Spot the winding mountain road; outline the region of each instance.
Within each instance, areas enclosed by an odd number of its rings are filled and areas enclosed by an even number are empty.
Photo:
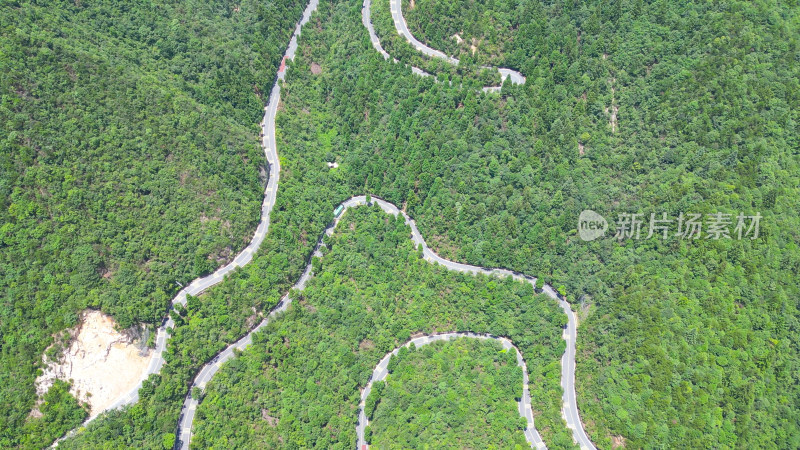
[[[280,164],[275,145],[275,117],[280,97],[280,82],[285,78],[285,66],[279,71],[267,105],[262,123],[262,144],[269,167],[267,184],[262,205],[261,218],[251,241],[231,262],[209,275],[195,279],[187,286],[180,290],[170,304],[173,309],[177,304],[186,305],[188,295],[196,296],[222,281],[227,274],[249,263],[260,246],[268,231],[271,212],[276,200],[280,170]],[[149,375],[159,373],[165,361],[163,356],[169,336],[169,330],[175,327],[174,321],[168,316],[157,331],[154,348],[148,366],[136,387],[116,400],[107,410],[116,409],[138,402],[139,397],[138,392]],[[205,366],[195,379],[195,384],[201,381],[202,387],[215,374],[231,347],[249,345],[252,332],[263,327],[268,318],[257,328],[215,357],[211,364]],[[295,29],[285,53],[285,58],[293,59],[298,45],[297,40],[303,25],[308,22],[313,11],[317,8],[319,0],[310,1]],[[57,440],[54,444],[75,434],[78,429],[74,429]],[[87,419],[82,426],[86,425],[105,411],[100,411]],[[286,308],[280,304],[270,316]],[[193,415],[195,404],[188,403],[189,409]],[[308,273],[302,275],[307,279]],[[188,409],[185,402],[184,410]]]
[[[223,363],[235,357],[234,349],[243,350],[252,343],[252,335],[268,324],[271,319],[286,310],[292,299],[286,294],[268,316],[246,335],[217,354],[210,362],[203,366],[193,381],[192,386],[184,402],[179,419],[175,448],[188,449],[191,438],[191,428],[196,410],[199,403],[191,394],[195,387],[203,389],[221,367]],[[275,136],[275,119],[280,98],[280,84],[285,78],[286,68],[283,64],[270,94],[261,125],[262,129],[262,143],[269,166],[269,180],[262,209],[262,223],[266,222],[264,230],[268,228],[270,213],[275,203],[280,169],[280,164],[277,152]],[[297,41],[303,27],[310,19],[311,15],[317,8],[319,0],[311,0],[296,27],[284,56],[284,60],[293,60],[297,49]],[[302,290],[311,275],[311,266],[309,263],[294,288]],[[321,239],[317,243],[313,254],[319,254]],[[258,246],[264,238],[258,239]]]
[[[390,9],[394,25],[399,34],[405,38],[408,42],[420,52],[430,57],[442,59],[454,65],[458,65],[461,61],[438,50],[433,49],[421,42],[412,35],[408,28],[402,12],[402,0],[390,0]],[[525,83],[526,78],[519,72],[511,69],[503,68],[497,68],[503,81],[508,78],[514,84],[520,85]],[[486,66],[481,67],[491,69],[493,67]]]
[[[562,370],[561,377],[561,385],[563,389],[562,402],[562,416],[571,430],[575,441],[583,449],[595,449],[584,430],[578,411],[574,383],[575,361],[575,345],[577,337],[577,321],[569,303],[559,296],[555,290],[549,285],[545,284],[542,289],[544,293],[556,301],[568,317],[567,325],[562,335],[566,342],[566,349],[561,361]],[[372,200],[386,212],[393,215],[402,214],[406,222],[412,230],[411,238],[414,243],[422,246],[424,259],[429,262],[438,264],[450,270],[472,274],[480,273],[503,277],[510,277],[515,280],[531,283],[535,288],[536,278],[513,271],[499,268],[486,268],[455,262],[442,258],[429,247],[419,231],[414,220],[394,205],[381,199],[373,197]],[[356,196],[341,204],[346,208],[366,203],[366,198],[362,196]]]
[[[270,95],[261,125],[263,133],[262,143],[269,166],[269,178],[265,190],[261,219],[251,243],[235,257],[233,261],[207,276],[196,279],[178,293],[171,303],[173,307],[177,304],[186,305],[187,295],[196,296],[222,281],[225,275],[249,263],[268,232],[271,211],[275,204],[280,172],[280,166],[275,139],[275,118],[280,100],[280,84],[285,78],[286,68],[282,65]],[[595,449],[583,430],[578,412],[574,387],[576,320],[569,304],[559,296],[551,286],[544,285],[543,292],[557,301],[569,318],[563,336],[566,341],[566,350],[561,360],[563,397],[562,414],[576,441],[582,449]],[[411,240],[422,247],[425,260],[459,272],[500,276],[535,284],[535,278],[505,269],[479,267],[455,262],[442,258],[430,249],[411,218],[391,203],[373,197],[372,201],[387,213],[395,215],[402,214],[411,231]],[[191,386],[203,389],[225,362],[235,357],[235,350],[243,350],[252,343],[252,335],[260,330],[278,315],[287,309],[292,300],[287,293],[268,316],[242,338],[227,347],[200,369]],[[109,409],[118,408],[135,403],[139,400],[138,391],[149,374],[158,373],[164,364],[163,354],[174,322],[168,317],[157,331],[156,344],[148,367],[137,387],[117,400]],[[188,449],[192,438],[191,429],[198,403],[191,395],[191,388],[182,408],[177,429],[175,448]],[[521,414],[528,419],[528,428],[525,432],[527,440],[536,448],[546,448],[533,424],[525,363],[517,349],[518,361],[524,368],[525,395],[520,407]],[[302,28],[317,8],[319,0],[310,0],[291,38],[284,57],[293,61]],[[381,47],[370,22],[370,0],[364,0],[363,22],[368,30],[372,44],[387,60],[391,57]],[[310,262],[293,288],[302,291],[312,275]],[[498,69],[504,77],[509,77],[512,83],[525,83],[522,75],[509,69]],[[367,204],[366,196],[356,196],[342,203],[344,209]],[[341,218],[341,212],[323,233],[331,234]],[[464,333],[450,333],[442,336],[483,337],[468,332]],[[319,257],[323,240],[321,235],[312,254]],[[436,51],[421,44],[421,51],[437,56]],[[402,20],[407,39],[413,39]],[[419,69],[413,68],[418,75],[429,75]],[[61,439],[74,434],[75,429]],[[493,90],[497,87],[488,87],[483,90]],[[96,415],[88,418],[87,423],[94,419]],[[395,5],[397,9],[400,20],[399,6]]]
[[[406,37],[410,44],[428,56],[442,58],[454,65],[458,65],[459,60],[448,56],[423,44],[414,38],[407,28],[406,24],[399,6],[393,1],[391,5],[394,22],[396,29],[400,35]],[[395,64],[400,62],[395,59],[382,47],[371,20],[371,0],[364,0],[362,10],[362,23],[368,31],[369,37],[373,48],[383,56],[387,60],[391,59]],[[526,79],[522,74],[511,69],[503,68],[497,68],[502,80],[509,79],[514,84],[524,84]],[[432,75],[419,68],[414,66],[410,66],[413,73],[420,76],[428,77]],[[486,92],[499,92],[503,86],[486,86],[481,89]],[[482,66],[482,68],[492,69],[492,67]]]
[[[564,391],[562,399],[562,414],[568,426],[573,432],[573,437],[582,449],[594,449],[583,429],[579,416],[575,399],[574,382],[574,369],[575,341],[577,334],[575,317],[568,303],[560,297],[550,285],[543,285],[543,292],[557,301],[569,318],[563,336],[566,342],[566,350],[562,358],[562,387]],[[503,277],[510,277],[514,280],[531,283],[535,288],[536,278],[505,269],[480,267],[451,261],[441,257],[431,250],[417,228],[415,221],[393,204],[379,198],[371,197],[371,204],[375,204],[388,214],[396,215],[401,214],[411,230],[411,241],[423,248],[423,258],[428,262],[441,265],[450,270],[474,275],[479,273]],[[201,369],[192,386],[203,388],[219,369],[222,363],[234,357],[234,349],[242,350],[252,343],[252,334],[262,328],[278,314],[286,309],[292,300],[287,294],[269,316],[243,338],[231,345]],[[180,440],[177,444],[179,448],[187,449],[191,439],[191,426],[198,403],[190,394],[186,399],[181,415],[179,429]],[[323,244],[323,236],[332,234],[346,209],[367,204],[367,197],[362,195],[352,197],[341,204],[342,211],[324,231],[318,240],[313,252],[313,256],[321,256],[320,248]],[[546,448],[534,426],[532,416],[525,434],[529,441],[538,448]],[[303,290],[312,275],[310,262],[294,288],[299,291]],[[530,405],[530,398],[528,394],[528,405]]]
[[[362,392],[359,407],[358,422],[356,428],[358,441],[357,449],[362,450],[368,447],[364,438],[365,427],[369,425],[369,421],[364,412],[365,403],[371,391],[374,382],[384,380],[388,374],[388,365],[392,356],[398,354],[400,348],[414,344],[416,348],[438,341],[447,341],[459,338],[469,338],[487,340],[491,339],[500,342],[505,350],[514,349],[516,354],[517,365],[523,369],[523,394],[518,403],[518,411],[521,417],[526,418],[527,426],[524,432],[525,437],[532,448],[541,449],[546,447],[534,425],[529,386],[529,378],[526,364],[519,349],[508,339],[487,334],[481,334],[470,332],[451,332],[444,333],[427,335],[414,338],[402,346],[395,349],[387,354],[378,364],[374,370],[369,382]]]

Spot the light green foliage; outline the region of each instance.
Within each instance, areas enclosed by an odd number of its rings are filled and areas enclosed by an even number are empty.
[[[565,346],[560,334],[564,317],[557,305],[548,297],[535,295],[530,284],[450,272],[417,258],[407,225],[375,207],[361,207],[347,211],[329,242],[331,249],[321,260],[321,269],[293,302],[288,312],[254,336],[254,345],[224,367],[209,384],[195,420],[193,444],[200,448],[217,446],[351,448],[355,445],[355,428],[361,391],[377,363],[390,351],[405,342],[412,333],[462,329],[508,336],[519,345],[531,369],[531,386],[538,423],[561,430],[558,362]],[[496,394],[506,402],[514,402],[514,394],[521,389],[519,369],[514,365],[497,373],[512,377],[516,387],[498,387]],[[511,405],[497,422],[514,429],[516,409]],[[501,361],[506,361],[509,354],[502,354]],[[487,386],[493,381],[482,378]]]
[[[402,0],[403,14],[410,32],[419,40],[433,48],[460,59],[468,58],[482,65],[509,67],[506,55],[515,48],[515,30],[525,23],[520,21],[524,17],[521,13],[528,5],[517,1],[501,0],[467,0],[463,1],[419,0],[410,1]]]
[[[503,351],[499,342],[470,339],[457,339],[450,342],[435,342],[403,356],[393,373],[388,377],[370,426],[372,430],[372,444],[379,448],[430,448],[449,449],[478,448],[482,449],[528,447],[520,424],[517,400],[522,394],[522,370],[517,366],[515,351]]]
[[[174,446],[176,437],[174,433],[165,433],[163,437],[163,447],[165,450],[169,450],[173,448]]]
[[[89,307],[113,314],[122,329],[143,322],[159,325],[170,300],[182,284],[216,268],[244,247],[259,218],[265,178],[263,153],[258,144],[258,123],[263,111],[264,94],[272,83],[286,41],[302,6],[284,1],[266,5],[262,2],[125,2],[93,1],[5,2],[0,10],[0,121],[4,130],[0,139],[0,395],[0,447],[39,445],[75,423],[73,416],[54,418],[41,437],[23,436],[35,398],[34,378],[42,353],[57,332],[76,323],[79,310]],[[238,314],[251,315],[250,305],[230,308]],[[217,313],[217,322],[233,321]]]

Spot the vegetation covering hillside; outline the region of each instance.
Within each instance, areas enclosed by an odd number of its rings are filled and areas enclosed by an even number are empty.
[[[269,307],[299,274],[317,236],[332,217],[333,206],[355,193],[372,192],[406,208],[441,255],[475,264],[516,269],[563,287],[582,317],[578,341],[578,399],[587,430],[600,448],[619,440],[631,448],[800,448],[800,323],[798,313],[800,160],[797,123],[800,106],[797,4],[761,0],[725,2],[523,2],[515,12],[521,25],[510,39],[515,51],[503,50],[509,67],[518,67],[528,78],[527,84],[490,95],[413,76],[408,68],[386,61],[372,49],[361,21],[361,1],[322,2],[319,13],[302,35],[298,59],[291,66],[278,123],[278,150],[285,163],[270,233],[255,261],[185,310],[169,346],[167,367],[144,388],[141,403],[97,421],[64,447],[131,446],[153,448],[172,443],[181,400],[195,368],[256,321],[252,311]],[[313,313],[303,306],[274,323],[261,342],[219,374],[200,408],[197,441],[228,446],[291,440],[302,445],[353,444],[356,394],[379,357],[415,328],[402,314],[380,315],[377,322],[363,322],[366,301],[354,288],[392,275],[399,260],[332,294],[315,298],[313,285],[305,295],[307,304],[326,306]],[[612,219],[622,212],[661,213],[762,213],[759,239],[580,240],[575,230],[579,213],[589,207]],[[38,313],[33,300],[13,310],[18,294],[3,281],[3,402],[13,419],[2,425],[4,445],[16,445],[31,397],[33,363],[47,342],[49,322],[72,323],[59,312]],[[30,258],[7,239],[17,238],[16,216],[27,210],[3,195],[3,235],[4,275],[29,296],[35,285],[7,272]],[[558,387],[533,400],[548,425],[542,433],[551,448],[571,442],[559,415]],[[372,330],[376,323],[396,326],[379,332],[387,342],[366,353],[355,350],[362,339],[353,330]],[[254,177],[236,181],[237,192],[257,205],[260,195],[255,167],[240,168]],[[3,43],[27,36],[6,31],[24,20],[3,19]],[[325,321],[304,322],[306,315],[333,321],[354,320],[353,327],[326,328]],[[362,307],[345,314],[335,299],[356,297]],[[267,361],[307,378],[282,379]],[[557,380],[558,370],[529,361],[530,371],[537,369]],[[70,42],[91,45],[88,32],[69,34]],[[126,288],[131,304],[155,300]],[[27,313],[43,319],[22,334]],[[2,190],[16,184],[4,165]],[[536,352],[560,351],[560,337]],[[4,145],[3,158],[27,154]],[[31,12],[29,8],[3,8],[3,15]],[[40,17],[53,17],[60,8],[38,9]],[[187,262],[173,273],[189,275],[194,266]],[[417,282],[400,278],[398,292]],[[2,63],[21,65],[25,58],[5,58]],[[52,260],[64,265],[81,252]],[[268,86],[281,49],[263,83]],[[328,170],[325,161],[339,161],[339,169]],[[275,430],[264,426],[280,414]],[[342,345],[339,353],[319,343]],[[324,259],[322,272],[338,259]],[[316,389],[329,390],[320,402]],[[128,70],[148,67],[136,61]],[[276,386],[288,391],[277,399]],[[173,274],[162,285],[172,288]],[[488,316],[492,309],[473,311]]]
[[[410,228],[400,219],[388,215],[376,207],[361,207],[347,211],[332,237],[326,240],[329,250],[314,260],[314,275],[303,292],[295,293],[289,311],[254,336],[254,343],[241,357],[228,362],[209,384],[195,418],[192,445],[197,448],[226,447],[351,449],[356,445],[355,425],[361,391],[377,363],[390,351],[409,340],[411,333],[464,330],[508,336],[518,345],[529,365],[534,409],[539,412],[536,423],[557,447],[570,447],[571,439],[560,423],[560,359],[564,346],[560,329],[566,318],[552,298],[534,295],[531,284],[452,272],[424,261],[410,239]],[[511,430],[518,423],[515,405],[509,407],[504,417],[509,419]],[[502,380],[483,379],[512,396],[516,389],[507,390]],[[517,369],[510,369],[518,386],[522,376]],[[481,356],[467,359],[480,365]]]
[[[260,213],[265,176],[263,154],[258,144],[258,127],[267,88],[272,84],[286,41],[303,6],[294,2],[120,2],[118,1],[5,2],[0,9],[0,119],[4,132],[0,144],[0,383],[0,447],[24,446],[41,447],[80,421],[83,414],[69,395],[51,395],[69,414],[50,406],[41,420],[26,420],[35,400],[34,379],[42,353],[53,340],[50,335],[76,323],[78,311],[88,307],[110,312],[124,329],[142,321],[159,324],[178,285],[211,270],[233,256],[249,240]]]
[[[433,48],[460,59],[466,57],[488,65],[507,67],[506,54],[513,49],[518,28],[534,25],[520,21],[524,16],[518,13],[526,8],[525,2],[519,2],[504,0],[478,0],[456,1],[422,0],[402,0],[403,15],[410,31],[417,39]]]
[[[507,86],[502,94],[487,95],[414,77],[407,68],[384,61],[371,47],[360,21],[361,1],[320,5],[321,26],[303,34],[300,56],[290,71],[284,112],[279,116],[281,155],[292,161],[318,151],[341,164],[331,177],[348,183],[351,193],[371,192],[406,207],[434,248],[446,257],[485,266],[510,267],[562,286],[581,315],[577,383],[581,412],[592,439],[601,447],[611,447],[613,438],[631,447],[794,447],[798,446],[799,360],[797,297],[799,184],[798,117],[800,98],[796,9],[788,4],[764,2],[524,3],[514,43],[526,51],[521,69],[529,81],[524,87]],[[575,233],[579,213],[592,208],[613,221],[620,213],[701,213],[762,214],[759,239],[601,239],[587,244]],[[309,71],[312,62],[320,66],[319,75]]]
[[[389,0],[373,0],[371,4],[371,13],[370,18],[381,45],[392,57],[403,64],[409,64],[435,76],[439,81],[468,89],[479,89],[484,86],[499,86],[501,82],[500,74],[495,69],[482,67],[477,64],[477,60],[470,55],[463,55],[464,57],[457,66],[439,58],[433,58],[426,56],[420,52],[403,37],[398,34],[391,15],[390,4]]]
[[[458,339],[451,342],[435,342],[415,350],[403,348],[390,364],[391,373],[385,382],[375,383],[366,405],[374,405],[366,435],[371,435],[370,444],[376,448],[426,448],[453,449],[478,448],[485,449],[528,448],[523,432],[527,425],[525,419],[520,417],[516,400],[522,396],[522,371],[517,365],[515,351],[504,351],[500,342],[469,339]]]

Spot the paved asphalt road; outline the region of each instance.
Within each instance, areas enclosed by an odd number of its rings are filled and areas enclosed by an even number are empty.
[[[270,96],[261,125],[263,132],[263,145],[269,166],[269,178],[262,207],[262,217],[251,243],[228,264],[210,275],[196,279],[178,293],[171,303],[186,305],[186,294],[196,296],[222,281],[225,275],[236,269],[249,263],[266,235],[269,225],[270,213],[275,203],[278,186],[280,167],[275,140],[275,118],[280,97],[280,83],[285,77],[285,69],[279,72]],[[562,413],[577,443],[583,448],[594,449],[585,433],[580,421],[575,398],[574,384],[576,325],[575,317],[568,303],[559,297],[551,286],[545,285],[544,292],[556,300],[568,316],[568,323],[563,336],[567,343],[566,350],[562,358],[562,386],[564,390]],[[475,274],[479,273],[508,276],[535,284],[535,278],[508,270],[483,268],[454,262],[440,257],[429,248],[413,220],[392,204],[374,197],[372,201],[386,212],[394,215],[403,214],[406,222],[412,229],[412,240],[423,247],[423,256],[429,262],[439,264],[451,270]],[[243,350],[252,343],[252,334],[260,330],[272,319],[287,309],[292,300],[287,294],[262,322],[241,339],[227,347],[202,368],[194,379],[192,387],[204,388],[224,363],[235,356],[234,349]],[[167,318],[157,332],[156,345],[148,367],[137,387],[117,400],[110,408],[117,408],[138,402],[138,390],[149,375],[159,372],[164,363],[163,354],[169,334],[167,330],[175,327],[171,318]],[[191,438],[191,427],[198,404],[197,400],[191,398],[191,389],[185,400],[180,417],[177,432],[176,448],[187,449]],[[518,351],[518,361],[524,368],[525,397],[520,411],[530,422],[525,436],[534,446],[543,448],[544,444],[533,426],[533,418],[530,414],[530,399],[527,387],[527,370]],[[302,26],[307,23],[319,0],[310,0],[286,50],[285,57],[293,60]],[[382,49],[369,20],[370,0],[365,0],[362,20],[369,31],[373,46],[388,60],[389,55]],[[392,12],[396,10],[406,36],[410,41],[418,43],[421,51],[432,56],[443,55],[446,60],[455,60],[421,44],[408,32],[398,6],[392,1]],[[342,203],[345,209],[366,204],[366,196],[356,196]],[[311,275],[311,266],[309,263],[294,288],[302,291]],[[514,83],[524,83],[524,76],[508,69],[498,69]],[[329,236],[338,223],[341,213],[325,231]],[[320,257],[321,237],[312,253]],[[417,68],[415,74],[428,75]],[[470,337],[480,337],[471,333],[465,333]],[[74,434],[74,429],[64,437]],[[87,423],[94,419],[96,415],[88,419]]]
[[[364,0],[362,11],[362,22],[365,27],[368,31],[369,36],[372,44],[376,51],[377,51],[387,60],[391,57],[382,47],[373,26],[371,22],[371,0]],[[396,59],[392,61],[397,62]]]
[[[434,57],[440,57],[454,64],[458,64],[459,60],[449,57],[443,53],[428,47],[418,41],[411,35],[406,26],[404,19],[400,10],[392,2],[392,12],[395,25],[399,34],[403,35],[419,50],[425,54]],[[364,0],[362,10],[362,23],[368,31],[371,43],[376,51],[378,51],[387,61],[391,58],[394,63],[400,62],[392,57],[383,48],[371,22],[371,0]],[[500,68],[496,70],[500,72],[502,80],[509,78],[513,84],[525,84],[525,77],[520,73],[510,69]],[[411,66],[412,72],[417,75],[427,77],[432,75],[417,67]],[[487,92],[497,92],[501,90],[501,86],[486,86],[481,89]],[[483,66],[482,67],[491,69],[491,67]]]
[[[418,348],[433,342],[450,340],[459,338],[492,339],[499,341],[506,350],[513,348],[516,353],[517,364],[523,370],[523,394],[518,403],[518,413],[526,419],[528,425],[524,432],[526,439],[530,444],[532,448],[542,449],[546,447],[534,426],[534,420],[531,405],[531,401],[529,389],[529,378],[526,364],[520,352],[509,339],[485,334],[479,334],[471,332],[447,332],[449,333],[434,334],[413,338],[402,347],[408,347],[412,343]],[[364,440],[364,431],[369,422],[364,412],[365,403],[374,382],[384,380],[388,374],[388,364],[391,356],[399,354],[399,347],[385,356],[378,364],[374,370],[369,382],[362,392],[359,407],[358,422],[356,427],[357,435],[357,449],[369,448]]]
[[[551,286],[544,285],[543,292],[557,301],[568,317],[568,323],[563,335],[566,342],[566,350],[562,358],[562,381],[563,395],[562,414],[576,441],[584,449],[595,449],[586,435],[581,424],[575,398],[574,384],[576,323],[575,317],[568,303],[559,297]],[[536,278],[504,269],[479,267],[455,262],[442,258],[430,249],[412,219],[393,204],[372,196],[371,201],[387,213],[394,215],[401,214],[411,229],[411,238],[414,243],[422,246],[424,259],[429,262],[439,264],[450,270],[472,274],[480,273],[503,277],[511,277],[516,280],[530,283],[535,286]],[[227,348],[201,369],[192,386],[203,388],[218,370],[222,363],[234,357],[233,348],[242,350],[252,343],[252,334],[259,330],[278,314],[284,311],[292,301],[287,294],[269,316],[244,337]],[[178,448],[187,448],[191,438],[191,427],[198,402],[189,395],[186,399],[181,414],[179,429],[180,440]],[[327,235],[332,234],[345,211],[350,208],[368,204],[365,196],[355,196],[342,203],[343,210],[323,232]],[[530,414],[529,426],[525,433],[529,442],[537,448],[547,448],[533,425],[533,418]],[[310,263],[293,289],[303,290],[312,275]],[[521,414],[528,418],[525,408],[530,409],[530,396],[527,387]],[[319,249],[323,245],[321,236],[314,249],[313,256],[321,256]],[[527,370],[520,354],[518,360],[525,370],[524,385],[528,385]],[[464,336],[477,337],[471,333],[464,333]],[[360,414],[359,419],[360,423],[364,423],[363,418]],[[380,363],[376,371],[380,372],[381,367]],[[360,436],[364,437],[362,427]],[[366,395],[362,393],[362,402]],[[449,333],[441,336],[453,335]],[[363,448],[360,442],[359,449]]]
[[[262,144],[270,167],[268,183],[262,208],[262,219],[255,237],[248,248],[234,260],[234,265],[239,259],[240,265],[247,264],[252,258],[252,253],[259,247],[268,228],[270,213],[275,203],[279,179],[280,167],[275,138],[275,118],[280,100],[280,82],[285,79],[285,67],[278,75],[270,96],[261,125],[263,136]],[[234,349],[243,350],[252,343],[252,334],[258,331],[277,315],[286,310],[291,301],[287,293],[268,316],[244,337],[229,346],[217,355],[199,371],[184,402],[179,419],[177,433],[176,448],[188,449],[191,438],[191,428],[198,403],[197,399],[192,398],[191,392],[195,387],[204,389],[223,364],[235,356]],[[303,25],[307,23],[318,5],[319,0],[311,0],[296,27],[284,56],[285,59],[293,60],[297,47],[297,41]],[[295,286],[298,289],[303,289],[312,272],[310,263]],[[314,254],[319,254],[320,240],[314,250]]]
[[[577,337],[577,329],[575,316],[567,302],[560,298],[552,287],[545,285],[544,293],[557,300],[568,317],[568,323],[563,335],[567,343],[565,352],[562,358],[562,387],[564,391],[562,399],[562,415],[573,434],[574,439],[582,449],[595,449],[584,430],[579,416],[574,385],[575,359],[575,345]],[[425,258],[453,270],[471,273],[492,273],[503,276],[510,276],[535,284],[535,278],[502,269],[488,269],[452,262],[441,258],[428,248],[414,223],[406,215],[406,222],[412,226],[412,239],[418,244],[423,244]],[[418,40],[410,33],[402,13],[401,0],[389,0],[392,17],[397,32],[419,51],[428,56],[443,59],[457,66],[459,60],[429,47]],[[387,59],[391,56],[383,49],[371,23],[371,0],[364,0],[362,12],[362,21],[368,31],[373,47]],[[498,68],[504,81],[507,77],[513,84],[524,84],[526,79],[520,72],[505,68]],[[388,203],[383,209],[393,214],[397,214],[397,208]],[[499,87],[484,87],[485,92],[499,90]],[[413,72],[423,75],[429,75],[417,68],[412,68]]]
[[[401,36],[405,37],[408,42],[420,52],[430,57],[439,58],[449,62],[450,64],[459,65],[459,60],[440,51],[429,47],[415,38],[408,29],[407,24],[402,13],[402,9],[401,0],[390,0],[390,8],[393,21],[396,29]],[[525,77],[519,72],[505,68],[498,69],[503,80],[507,78],[514,84],[525,84]],[[487,66],[482,66],[485,68],[492,68]],[[499,89],[496,87],[491,90]],[[484,90],[490,90],[485,87]],[[365,0],[365,3],[370,0]]]
[[[574,384],[575,358],[575,344],[577,336],[577,323],[573,312],[568,302],[562,299],[550,285],[544,285],[543,292],[557,301],[559,305],[568,317],[568,322],[563,335],[566,342],[566,349],[562,359],[562,380],[561,384],[564,391],[562,398],[562,414],[568,426],[572,431],[574,439],[582,449],[591,449],[595,448],[584,431],[577,406]],[[414,221],[394,205],[381,199],[373,198],[373,202],[377,204],[386,212],[394,215],[402,214],[406,222],[412,230],[411,238],[414,243],[423,247],[423,258],[430,262],[439,264],[450,270],[473,274],[482,273],[505,277],[509,276],[516,280],[531,283],[535,288],[536,278],[505,269],[493,268],[484,268],[455,262],[442,258],[430,249],[418,229]],[[365,203],[363,195],[351,199],[343,204],[347,207]]]
[[[172,301],[172,308],[177,304],[186,305],[188,295],[197,296],[209,288],[221,282],[226,274],[249,263],[260,246],[267,233],[270,221],[270,213],[275,203],[278,185],[280,166],[275,145],[275,115],[280,96],[280,88],[276,79],[262,123],[263,137],[263,145],[269,166],[269,177],[263,201],[261,218],[251,242],[228,264],[207,276],[196,279],[180,291]],[[168,316],[157,331],[156,344],[147,368],[136,387],[116,400],[107,410],[120,408],[138,402],[138,392],[146,378],[159,372],[164,363],[163,355],[169,335],[168,330],[174,328],[174,321]],[[301,20],[297,25],[285,54],[289,59],[293,59],[297,46],[297,39],[302,25],[306,23],[318,4],[318,0],[311,0]],[[58,439],[54,444],[74,434],[77,428]],[[83,427],[104,411],[100,411],[88,418]],[[207,379],[211,378],[218,368],[218,364],[212,372],[206,372]],[[285,70],[278,73],[278,79],[283,81]],[[203,372],[197,377],[203,376]],[[249,335],[245,338],[250,339]]]

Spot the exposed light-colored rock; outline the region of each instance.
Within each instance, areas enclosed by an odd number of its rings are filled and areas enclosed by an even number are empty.
[[[66,381],[72,380],[71,392],[78,400],[89,404],[92,416],[99,414],[113,404],[121,395],[130,391],[136,387],[148,365],[151,353],[134,333],[117,331],[115,327],[116,323],[111,317],[95,310],[87,310],[81,314],[80,324],[68,331],[71,336],[69,344],[57,361],[49,361],[44,356],[46,367],[43,374],[35,380],[38,395],[44,395],[57,378]]]

